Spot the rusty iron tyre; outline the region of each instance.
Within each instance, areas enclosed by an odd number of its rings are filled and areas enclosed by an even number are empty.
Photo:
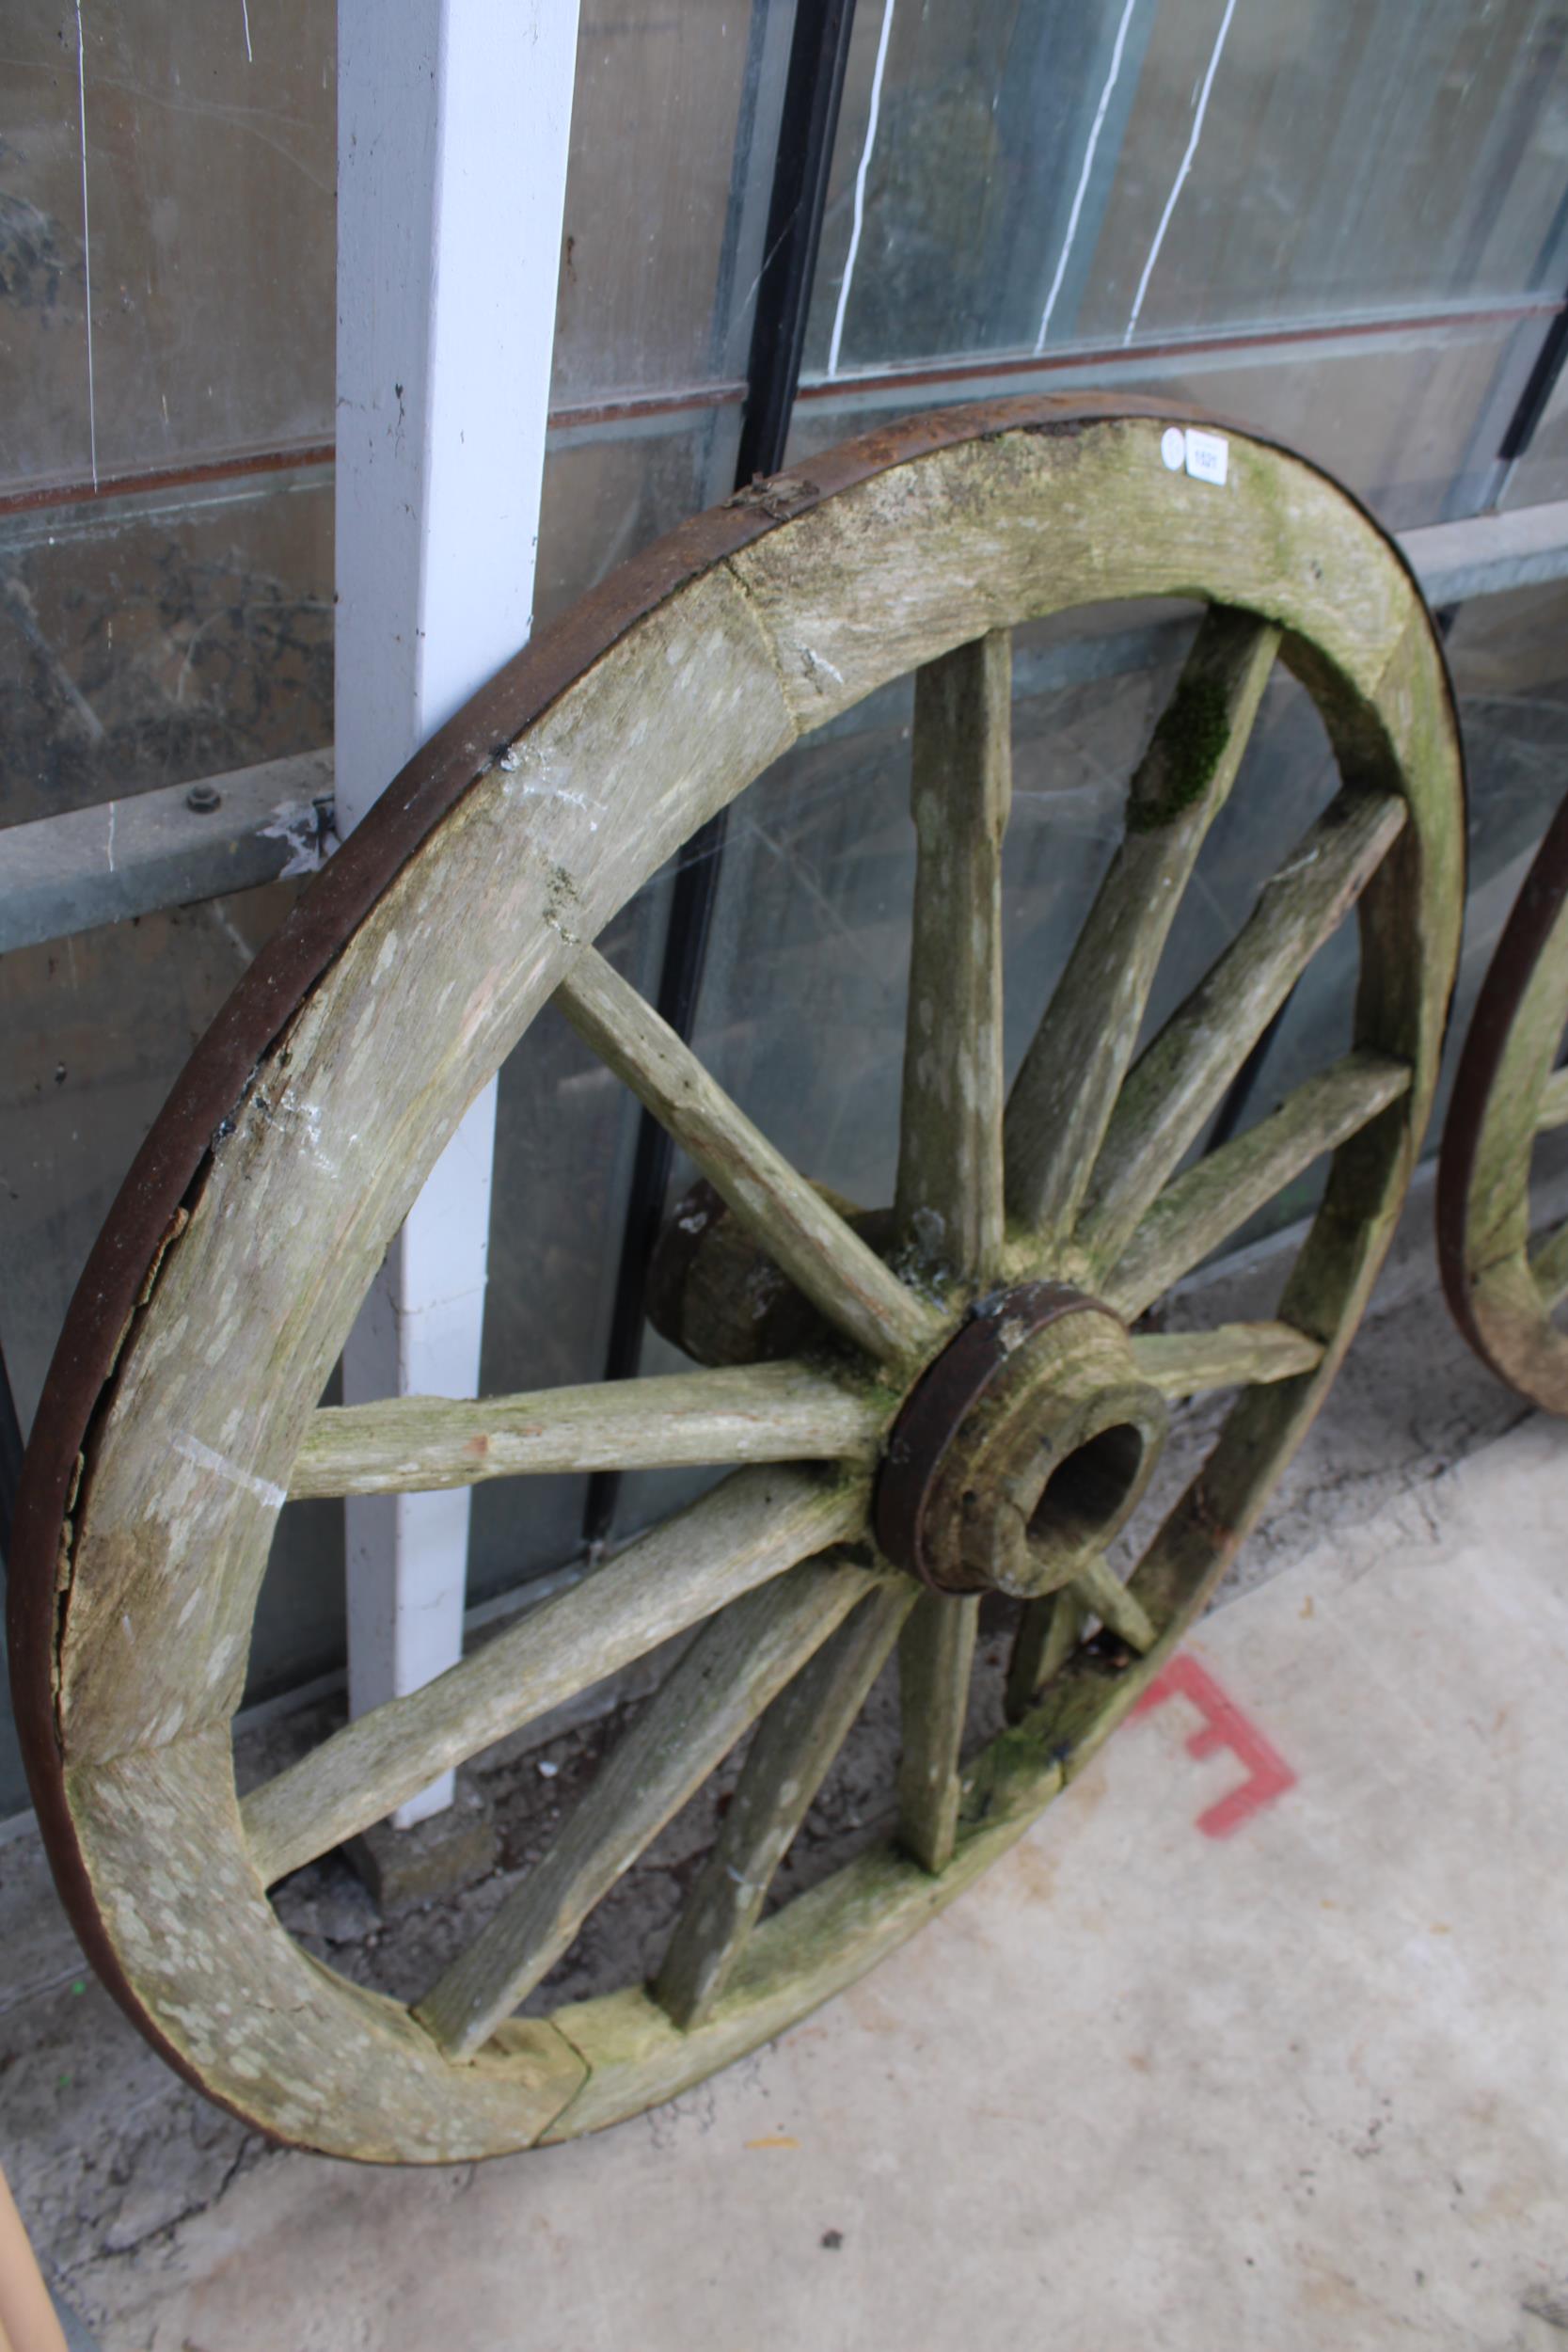
[[[801,2017],[911,1933],[1009,1847],[1128,1713],[1210,1597],[1334,1380],[1386,1248],[1428,1118],[1459,938],[1463,850],[1461,753],[1439,644],[1400,551],[1339,486],[1292,453],[1230,428],[1223,487],[1171,467],[1180,411],[1124,397],[974,405],[868,435],[683,526],[537,639],[418,756],[308,891],[201,1043],[135,1162],[73,1300],[26,1454],[9,1613],[17,1713],[40,1823],[71,1916],[104,1982],[168,2059],[214,2098],[278,2138],[375,2161],[452,2161],[577,2135],[665,2099]],[[590,944],[682,841],[806,732],[913,670],[916,874],[895,1200],[863,1218],[790,1167]],[[664,1284],[703,1371],[606,1390],[320,1409],[322,1389],[385,1249],[470,1099],[550,998],[691,1153],[712,1190]],[[417,1488],[528,1470],[673,1463],[725,1466],[721,1483],[421,1689],[349,1724],[241,1804],[231,1753],[251,1620],[279,1509],[290,1496]],[[682,1631],[693,1637],[541,1860],[423,1997],[408,2006],[347,1982],[291,1940],[267,1888],[563,1698]],[[1007,1096],[1001,1064],[1000,859],[1010,789],[1010,628],[1071,605],[1155,595],[1207,608],[1175,694],[1131,781],[1125,833]],[[1314,699],[1341,786],[1204,979],[1141,1052],[1138,1034],[1165,932],[1278,657]],[[746,1765],[654,1979],[536,2016],[516,2015],[597,1900],[750,1728]],[[1354,908],[1362,953],[1352,1050],[1207,1158],[1189,1153],[1292,982]],[[884,1832],[835,1874],[764,1919],[767,1884],[872,1685],[896,1649],[904,1746]],[[1171,1286],[1321,1157],[1327,1186],[1269,1321],[1161,1332],[1143,1320]],[[1102,1554],[1143,1492],[1174,1398],[1234,1392],[1211,1451],[1121,1582]],[[1007,1725],[972,1757],[960,1749],[981,1595],[1020,1612]],[[747,1355],[735,1296],[761,1259],[796,1304]]]

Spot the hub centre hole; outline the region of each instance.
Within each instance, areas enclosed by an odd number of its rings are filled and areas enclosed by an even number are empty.
[[[1029,1524],[1030,1538],[1075,1549],[1113,1528],[1136,1484],[1144,1461],[1145,1436],[1134,1424],[1122,1422],[1103,1430],[1068,1456],[1050,1476]]]

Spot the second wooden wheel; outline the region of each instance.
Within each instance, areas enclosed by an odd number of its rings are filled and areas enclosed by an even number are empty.
[[[1568,1020],[1568,801],[1549,825],[1500,937],[1471,1017],[1444,1131],[1436,1191],[1439,1265],[1449,1308],[1468,1342],[1496,1375],[1543,1410],[1568,1415],[1568,1337],[1552,1317],[1568,1295],[1568,1223],[1543,1236],[1534,1235],[1530,1200],[1532,1159],[1539,1136],[1568,1124],[1568,1072],[1558,1067]]]
[[[784,2026],[868,1968],[1002,1854],[1123,1719],[1213,1589],[1332,1382],[1383,1256],[1426,1120],[1458,942],[1461,765],[1439,648],[1399,553],[1332,481],[1278,448],[1232,433],[1223,485],[1171,469],[1171,411],[1118,401],[969,408],[855,442],[681,530],[535,644],[416,762],[314,885],[202,1045],[132,1174],[74,1303],[29,1450],[10,1585],[15,1684],[34,1791],[60,1883],[98,1967],[144,2031],[208,2092],[277,2137],[379,2161],[468,2158],[592,2129],[669,2096]],[[694,1159],[727,1213],[685,1269],[723,1329],[758,1263],[794,1303],[800,1352],[638,1383],[500,1398],[320,1409],[321,1392],[378,1261],[467,1103],[549,998]],[[895,1200],[867,1223],[792,1168],[590,943],[681,842],[806,732],[907,671],[916,673],[912,805],[918,850]],[[354,1721],[241,1804],[230,1752],[252,1617],[279,1510],[288,1497],[422,1488],[503,1474],[677,1463],[727,1466],[722,1482],[424,1688]],[[682,1632],[693,1636],[540,1861],[421,1997],[406,2008],[332,1975],[290,1940],[267,1887],[573,1693]],[[1003,1088],[999,868],[1009,802],[1009,628],[1077,604],[1155,596],[1201,599],[1207,617],[1127,793],[1125,830],[1012,1086]],[[1338,796],[1275,867],[1229,946],[1148,1043],[1139,1040],[1163,946],[1278,658],[1309,690],[1339,765]],[[748,1733],[744,1769],[651,1983],[520,2017],[598,1900]],[[765,1918],[771,1876],[880,1670],[897,1647],[904,1743],[883,1832],[834,1876]],[[1232,1079],[1296,980],[1354,906],[1362,955],[1351,1048],[1249,1131],[1194,1159]],[[1177,1336],[1139,1328],[1147,1310],[1319,1156],[1333,1153],[1324,1196],[1270,1318]],[[1104,1561],[1160,1457],[1172,1399],[1236,1391],[1216,1441],[1122,1583]],[[971,1758],[960,1752],[979,1595],[1022,1603],[1009,1725]]]

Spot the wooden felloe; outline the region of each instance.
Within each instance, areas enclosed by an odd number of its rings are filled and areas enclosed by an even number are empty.
[[[1557,1068],[1568,1018],[1568,806],[1564,801],[1544,837],[1495,952],[1472,1014],[1444,1131],[1436,1191],[1439,1263],[1448,1301],[1463,1333],[1496,1375],[1542,1409],[1568,1415],[1568,1337],[1552,1320],[1568,1291],[1568,1225],[1537,1234],[1528,1196],[1536,1137],[1568,1122],[1568,1071]]]
[[[198,1053],[128,1183],[72,1310],[29,1453],[11,1570],[13,1672],[34,1792],[71,1915],[115,1994],[176,2065],[232,2110],[281,2138],[375,2161],[453,2161],[573,2136],[666,2098],[810,2011],[913,1931],[1006,1851],[1124,1718],[1203,1608],[1333,1381],[1391,1235],[1431,1104],[1463,903],[1461,760],[1440,649],[1395,547],[1327,476],[1259,437],[1232,432],[1223,486],[1166,469],[1162,404],[1118,400],[978,406],[876,433],[681,528],[531,645],[412,766],[314,884]],[[906,672],[916,674],[911,788],[916,866],[895,1200],[860,1213],[792,1167],[592,944],[678,846],[807,732]],[[385,1248],[470,1102],[550,999],[698,1164],[712,1208],[664,1259],[667,1311],[708,1369],[604,1389],[320,1408],[319,1398]],[[240,1804],[230,1737],[268,1547],[289,1496],[420,1492],[502,1476],[676,1463],[715,1465],[721,1483],[420,1689],[362,1715]],[[687,1644],[537,1866],[424,1997],[406,2007],[351,1985],[293,1945],[267,1899],[272,1882],[385,1816],[432,1779],[679,1635]],[[1011,631],[1078,605],[1165,596],[1208,608],[1173,698],[1131,781],[1123,838],[1006,1096],[1002,1049],[1002,876],[1008,806]],[[1142,1036],[1163,943],[1209,830],[1229,797],[1271,788],[1246,738],[1276,660],[1311,693],[1338,763],[1340,796],[1278,865],[1226,953],[1150,1041]],[[743,1739],[741,1777],[649,1984],[518,2019],[600,1898]],[[1201,1142],[1240,1066],[1323,945],[1354,909],[1361,941],[1354,1033],[1344,1057],[1206,1158]],[[767,1915],[772,1877],[874,1686],[897,1662],[903,1749],[883,1837],[806,1894]],[[1319,1158],[1327,1182],[1271,1318],[1194,1331],[1133,1327],[1147,1310]],[[1183,1396],[1236,1392],[1205,1459],[1124,1578],[1107,1563]],[[972,1752],[966,1728],[981,1595],[1019,1594],[1006,1729]],[[876,1533],[919,1520],[915,1569]],[[748,1321],[736,1285],[762,1272],[770,1307]],[[1528,1118],[1556,1116],[1544,1049]],[[971,1387],[978,1322],[996,1343]]]

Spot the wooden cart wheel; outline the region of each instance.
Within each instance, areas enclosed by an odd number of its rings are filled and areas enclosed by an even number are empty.
[[[1438,644],[1400,554],[1344,492],[1299,457],[1233,432],[1223,485],[1170,469],[1170,408],[1119,399],[1006,403],[922,419],[852,443],[684,526],[527,650],[415,761],[309,891],[199,1048],[131,1176],[72,1306],[27,1461],[12,1587],[16,1680],[30,1772],[56,1870],[97,1964],[142,2028],[205,2090],[280,2138],[381,2161],[470,2158],[607,2124],[702,2078],[853,1980],[1003,1853],[1127,1713],[1211,1592],[1324,1396],[1383,1256],[1427,1115],[1458,941],[1462,852],[1460,754]],[[666,1126],[827,1329],[801,1358],[521,1398],[317,1409],[376,1263],[467,1103],[549,997]],[[907,671],[916,672],[912,807],[918,849],[896,1197],[879,1246],[789,1166],[589,942],[683,840],[807,731]],[[419,1692],[368,1713],[240,1804],[230,1739],[263,1565],[285,1497],[418,1488],[533,1470],[677,1463],[732,1465],[717,1487]],[[701,1627],[544,1859],[412,2009],[348,1984],[291,1941],[265,1890],[464,1759],[686,1628]],[[1009,628],[1070,605],[1154,595],[1203,599],[1208,617],[1128,793],[1125,834],[1005,1104],[1001,1065],[999,860],[1009,799]],[[1315,698],[1342,777],[1328,813],[1291,845],[1232,945],[1150,1044],[1134,1053],[1162,945],[1278,655]],[[513,2014],[616,1879],[752,1724],[743,1774],[654,1982],[524,2020]],[[905,1724],[895,1831],[764,1921],[768,1879],[895,1642]],[[1354,903],[1362,938],[1354,1047],[1247,1133],[1187,1166],[1234,1073],[1306,964]],[[1329,1149],[1327,1191],[1270,1320],[1182,1336],[1135,1330],[1149,1304]],[[1239,1390],[1210,1455],[1122,1586],[1101,1560],[1158,1455],[1171,1396]],[[978,1594],[1024,1596],[1010,1728],[959,1764]]]
[[[1478,998],[1463,1051],[1443,1136],[1436,1199],[1439,1264],[1449,1309],[1470,1344],[1498,1377],[1546,1411],[1568,1415],[1568,1338],[1551,1320],[1568,1293],[1568,1223],[1531,1246],[1530,1176],[1537,1136],[1568,1123],[1568,1072],[1557,1067],[1568,1017],[1568,804],[1565,801],[1548,828],[1502,932]]]

